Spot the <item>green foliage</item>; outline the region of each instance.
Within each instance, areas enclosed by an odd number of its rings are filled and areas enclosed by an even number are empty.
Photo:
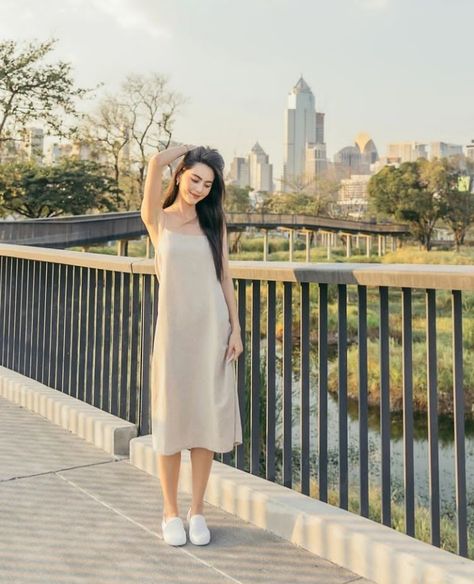
[[[308,182],[304,181],[286,185],[291,192],[285,193],[275,193],[266,197],[259,207],[259,211],[271,213],[294,214],[301,214],[317,216],[320,215],[328,215],[331,204],[337,197],[339,186],[338,182],[325,178],[317,177]]]
[[[83,214],[92,209],[103,211],[116,211],[118,203],[122,200],[120,192],[115,183],[106,173],[104,167],[93,161],[84,161],[73,158],[66,158],[56,165],[44,166],[33,161],[8,163],[0,166],[0,208],[2,213],[10,212],[19,214],[29,218],[54,217],[66,214]]]
[[[235,185],[226,185],[225,208],[226,212],[235,212],[246,213],[252,210],[251,202],[249,197],[250,187],[241,188]]]
[[[56,42],[56,39],[38,43],[34,42],[28,43],[26,47],[19,49],[15,41],[0,41],[0,143],[12,137],[16,138],[17,134],[28,124],[38,119],[57,135],[68,135],[76,129],[74,127],[68,133],[63,131],[64,122],[60,115],[61,110],[65,115],[76,116],[75,98],[83,98],[90,90],[75,88],[71,73],[71,64],[64,62],[50,63],[44,62]]]
[[[459,178],[462,172],[457,164],[447,159],[436,159],[429,161],[420,158],[415,162],[404,162],[397,168],[388,165],[371,178],[368,185],[368,190],[370,205],[380,215],[392,216],[395,220],[409,222],[413,235],[429,252],[431,248],[431,240],[434,227],[442,219],[453,229],[457,250],[463,242],[467,229],[474,221],[474,198],[470,193],[459,191]]]
[[[438,390],[439,412],[443,414],[453,414],[453,395],[452,348],[448,338],[440,336],[438,340],[438,357],[437,361],[438,369]],[[423,412],[427,411],[427,358],[425,342],[414,342],[412,347],[413,355],[413,403],[414,411]],[[389,343],[390,397],[390,407],[392,412],[401,411],[403,403],[403,358],[401,345],[391,338]],[[380,367],[379,358],[380,350],[378,341],[368,339],[368,388],[369,404],[375,406],[379,405],[380,399]],[[474,354],[472,350],[464,352],[464,370],[465,404],[466,412],[470,412],[474,404]],[[348,350],[348,396],[353,399],[358,399],[358,344],[352,344]],[[330,363],[329,388],[332,393],[338,393],[337,360]],[[472,330],[469,329],[467,343],[471,342]]]

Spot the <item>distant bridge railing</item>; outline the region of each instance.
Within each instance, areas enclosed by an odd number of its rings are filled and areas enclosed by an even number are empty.
[[[226,463],[328,502],[335,491],[335,504],[351,511],[350,498],[355,492],[358,513],[369,517],[371,505],[369,483],[373,466],[380,496],[380,521],[393,527],[394,491],[392,453],[396,445],[391,410],[391,375],[398,373],[391,367],[392,317],[401,316],[402,422],[402,508],[405,533],[416,537],[416,515],[413,363],[414,297],[420,291],[425,322],[427,406],[428,505],[430,542],[437,546],[444,545],[441,532],[440,449],[438,410],[437,294],[448,293],[451,313],[448,326],[452,339],[452,401],[454,408],[454,442],[449,464],[454,467],[455,530],[456,552],[468,556],[468,494],[466,490],[466,455],[463,329],[463,303],[474,289],[474,268],[465,266],[333,264],[231,261],[244,349],[237,363],[237,382],[245,441],[232,452],[217,456]],[[0,364],[137,424],[140,435],[150,434],[150,366],[158,304],[158,285],[152,260],[0,244]],[[375,446],[370,443],[372,374],[368,348],[372,328],[377,328],[379,405]],[[348,378],[357,379],[356,401],[348,399]],[[348,362],[349,347],[356,347],[356,364]],[[336,391],[330,390],[336,376]],[[390,301],[397,307],[390,311]]]
[[[139,211],[104,213],[52,218],[0,221],[0,242],[25,245],[31,245],[55,248],[61,248],[126,239],[133,239],[146,235],[146,229],[141,219]],[[407,225],[384,223],[373,223],[296,214],[253,213],[226,213],[226,220],[229,231],[241,231],[251,227],[268,230],[282,228],[318,230],[350,234],[373,235],[399,237],[410,234]]]

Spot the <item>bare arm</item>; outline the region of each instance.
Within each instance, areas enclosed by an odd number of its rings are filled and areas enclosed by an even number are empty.
[[[232,331],[240,331],[240,325],[238,317],[233,282],[232,278],[230,274],[228,254],[227,229],[224,224],[223,247],[223,275],[221,283],[227,305],[228,306]]]
[[[162,176],[163,170],[170,162],[183,155],[195,146],[183,145],[182,146],[174,147],[155,154],[151,157],[148,163],[142,203],[140,211],[142,220],[146,227],[155,248],[158,240],[158,225],[162,208]]]

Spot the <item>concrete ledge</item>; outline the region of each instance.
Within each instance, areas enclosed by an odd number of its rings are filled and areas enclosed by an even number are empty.
[[[290,489],[218,462],[214,460],[205,497],[206,501],[246,520],[314,553],[379,584],[472,584],[474,580],[474,562],[417,540],[380,524],[308,497]],[[151,435],[134,438],[130,444],[130,463],[151,474],[158,477],[158,455],[152,450]],[[190,451],[182,450],[179,490],[190,494],[192,492]]]
[[[130,440],[138,435],[136,425],[99,409],[93,406],[7,368],[0,366],[0,396],[39,414],[54,423],[79,436],[87,441],[113,455],[129,455]]]

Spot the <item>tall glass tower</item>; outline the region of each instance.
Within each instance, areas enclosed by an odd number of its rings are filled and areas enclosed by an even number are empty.
[[[284,153],[283,186],[284,191],[292,190],[289,184],[310,178],[321,170],[321,160],[326,160],[324,137],[324,114],[316,112],[314,95],[302,75],[288,96],[288,105],[284,115]]]

